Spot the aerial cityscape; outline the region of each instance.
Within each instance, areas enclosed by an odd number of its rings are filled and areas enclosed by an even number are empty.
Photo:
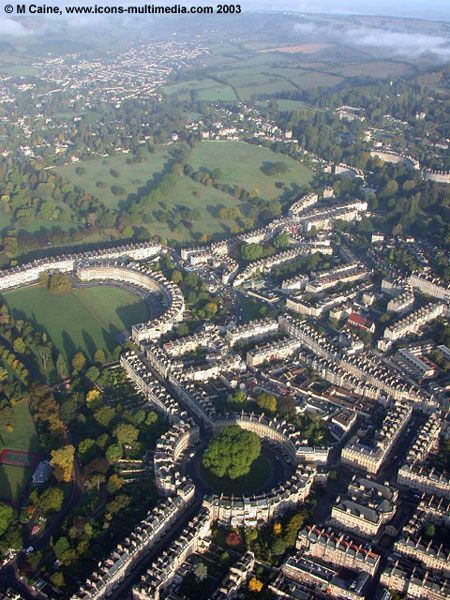
[[[416,1],[411,18],[385,4],[341,2],[339,8],[280,5],[218,5],[210,12],[140,15],[67,15],[62,1],[59,16],[24,14],[19,5],[6,5],[0,17],[0,600],[309,600],[331,598],[351,600],[449,599],[450,591],[450,21],[440,0],[430,3],[429,21],[419,16],[426,3]]]

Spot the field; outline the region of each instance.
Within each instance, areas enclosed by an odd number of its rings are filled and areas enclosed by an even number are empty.
[[[127,164],[128,155],[119,153],[107,158],[101,158],[89,160],[78,163],[56,168],[55,170],[59,175],[98,198],[107,206],[114,208],[130,194],[135,193],[149,181],[163,171],[165,164],[171,159],[166,148],[157,148],[153,154],[147,154],[147,159],[142,162],[133,164]],[[112,186],[122,187],[126,193],[116,196],[111,191]],[[81,166],[85,169],[85,173],[78,175],[75,170]],[[106,186],[101,188],[97,187],[97,182],[103,182]],[[118,176],[111,175],[110,170],[116,171]]]
[[[233,101],[237,99],[236,95],[232,88],[228,85],[220,83],[212,79],[198,79],[200,80],[195,80],[178,83],[172,85],[164,86],[161,91],[169,95],[178,94],[179,97],[189,98],[191,92],[195,92],[197,96],[200,100],[211,101]]]
[[[276,99],[276,103],[278,106],[279,110],[284,111],[304,111],[315,112],[309,105],[304,102],[296,100]],[[262,106],[267,102],[261,101],[257,104]]]
[[[154,221],[146,226],[150,233],[180,242],[193,240],[192,234],[199,234],[204,233],[208,235],[229,233],[226,224],[220,222],[217,217],[218,208],[223,207],[228,208],[238,206],[245,215],[245,204],[222,192],[211,187],[206,187],[181,174],[177,183],[163,200],[169,209],[177,207],[198,208],[200,212],[200,218],[193,223],[192,231],[183,227],[179,230],[171,231],[167,223]]]
[[[33,421],[25,401],[21,401],[14,406],[14,428],[12,432],[4,430],[0,430],[0,450],[6,448],[31,452],[38,453],[40,449],[39,442]],[[0,464],[0,498],[16,501],[20,496],[22,491],[27,484],[33,472],[33,468],[26,468],[4,464]]]
[[[208,101],[249,101],[253,96],[278,97],[283,94],[318,88],[333,88],[356,77],[382,78],[402,76],[413,73],[414,67],[407,63],[399,60],[374,60],[365,53],[336,44],[309,43],[288,45],[254,43],[250,42],[243,46],[229,45],[213,47],[211,53],[206,61],[206,71],[203,77],[166,85],[162,90],[169,95],[177,94],[181,99],[189,98],[191,90],[195,90],[199,98]]]
[[[223,174],[223,181],[232,185],[237,185],[249,191],[255,191],[261,198],[268,200],[277,199],[283,196],[283,190],[276,187],[276,182],[282,182],[287,189],[292,190],[304,186],[310,181],[312,173],[308,168],[287,156],[276,153],[266,148],[241,142],[203,142],[195,147],[190,158],[190,162],[195,170],[204,167],[208,169],[220,168]],[[273,163],[282,162],[288,166],[288,171],[284,174],[277,176],[268,176],[262,173],[261,168],[265,163]]]
[[[44,288],[35,286],[3,294],[15,318],[25,318],[39,327],[45,329],[57,348],[70,360],[79,349],[92,357],[97,348],[102,348],[109,353],[118,345],[117,335],[127,329],[133,324],[148,319],[148,307],[134,295],[126,290],[109,286],[102,286],[79,289],[73,289],[70,293],[58,296],[52,295]]]
[[[383,79],[389,77],[399,77],[414,73],[414,68],[404,62],[386,61],[374,61],[360,64],[347,65],[334,68],[332,72],[345,77],[353,77],[364,76]]]
[[[181,99],[186,98],[191,90],[196,90],[198,97],[203,100],[214,101],[228,101],[232,100],[249,101],[253,95],[277,96],[281,93],[312,89],[318,87],[332,87],[338,84],[344,79],[340,75],[327,72],[301,69],[294,65],[276,66],[268,65],[256,66],[249,62],[230,70],[228,64],[226,69],[220,71],[221,83],[206,79],[196,79],[167,86],[162,90],[169,95],[177,94]]]
[[[304,54],[312,54],[320,51],[327,48],[332,46],[329,44],[319,44],[309,43],[307,44],[303,44],[288,46],[269,48],[271,49],[260,50],[259,52],[263,53],[272,52],[277,52],[291,54],[301,53]]]
[[[308,183],[313,173],[309,169],[291,158],[273,152],[269,149],[241,142],[210,142],[206,141],[197,145],[193,150],[188,160],[195,169],[219,167],[223,174],[223,182],[239,186],[249,191],[258,190],[258,195],[267,200],[282,199],[291,192]],[[176,184],[164,198],[165,211],[179,207],[198,208],[200,212],[200,218],[192,224],[191,230],[180,224],[176,229],[170,228],[167,222],[155,220],[145,225],[150,234],[164,237],[171,241],[181,242],[192,241],[201,235],[228,234],[231,223],[223,222],[218,219],[218,208],[223,207],[239,207],[245,219],[250,206],[229,195],[212,187],[206,187],[181,174]],[[87,170],[83,175],[76,175],[74,165],[58,168],[59,174],[94,194],[107,203],[111,203],[111,198],[106,189],[98,190],[95,185],[95,181],[100,180],[111,183],[109,168],[117,169],[120,177],[112,178],[128,192],[133,194],[138,187],[145,186],[150,189],[170,158],[167,148],[157,148],[147,161],[138,165],[126,165],[124,155],[117,155],[108,159],[108,165],[103,164],[103,159],[87,161],[78,164]],[[263,175],[260,169],[267,162],[284,162],[288,167],[287,173],[273,177]],[[128,171],[134,167],[140,170],[132,176]],[[275,182],[282,182],[284,187],[280,188],[276,187]],[[154,212],[162,208],[156,202]],[[140,177],[137,187],[136,180],[138,173]]]
[[[222,493],[230,495],[249,494],[256,493],[265,487],[271,480],[273,476],[273,469],[271,461],[262,453],[254,462],[249,473],[245,475],[232,480],[226,477],[222,478],[216,476],[211,473],[200,464],[199,470],[201,479],[217,493]]]

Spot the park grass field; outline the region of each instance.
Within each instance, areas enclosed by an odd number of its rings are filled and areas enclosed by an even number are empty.
[[[275,182],[282,182],[287,189],[295,189],[307,185],[312,177],[312,171],[303,165],[287,156],[276,153],[267,148],[241,142],[235,142],[205,141],[195,147],[189,159],[194,169],[198,170],[203,167],[212,170],[217,167],[221,169],[223,176],[223,181],[232,185],[237,185],[249,191],[256,191],[260,197],[267,200],[282,198],[283,190],[276,187]],[[283,162],[289,167],[287,172],[278,176],[268,176],[262,173],[261,168],[264,163]]]
[[[0,73],[7,75],[15,76],[19,77],[38,76],[40,73],[40,69],[31,65],[18,63],[15,63],[16,58],[12,58],[10,64],[0,64]]]
[[[29,411],[27,402],[23,400],[13,406],[14,412],[14,430],[10,432],[2,428],[0,431],[0,450],[7,448],[38,453],[40,449],[39,441],[33,420]],[[17,501],[22,492],[28,484],[33,472],[33,468],[26,468],[4,464],[0,464],[0,498],[12,501]]]
[[[109,207],[114,208],[130,194],[136,193],[138,189],[144,186],[150,180],[162,172],[166,164],[170,159],[167,147],[158,147],[153,154],[147,154],[147,159],[140,163],[130,164],[126,162],[130,155],[118,153],[109,157],[89,160],[56,168],[55,172],[62,177],[96,197]],[[123,195],[117,196],[112,193],[111,189],[113,185],[121,187],[126,191]],[[80,166],[84,167],[85,173],[78,175],[75,169]],[[115,177],[110,174],[111,169],[118,172],[119,176]],[[97,187],[96,182],[103,182],[106,186],[102,188]]]
[[[312,109],[307,103],[297,100],[280,99],[276,99],[275,101],[280,111],[304,111],[315,112],[315,109]],[[261,101],[256,104],[263,106],[270,101]]]
[[[165,94],[170,95],[176,94],[180,97],[188,98],[191,92],[195,91],[200,100],[209,101],[235,101],[237,98],[235,93],[232,88],[228,85],[220,83],[212,79],[200,79],[196,80],[185,81],[162,87],[162,90]]]
[[[273,477],[273,467],[271,461],[262,453],[252,465],[249,473],[233,480],[226,477],[221,478],[214,475],[200,464],[200,475],[204,482],[213,489],[216,493],[233,494],[237,495],[242,494],[252,494],[262,490]]]
[[[200,234],[212,235],[229,233],[226,223],[220,222],[217,217],[218,210],[221,206],[228,208],[238,206],[245,215],[245,204],[231,196],[211,187],[206,187],[181,174],[176,184],[164,198],[164,202],[168,209],[179,207],[186,207],[192,209],[198,208],[200,212],[200,218],[193,223],[192,230],[184,229],[172,231],[166,222],[153,222],[146,225],[150,234],[157,235],[179,242],[192,241]]]
[[[5,293],[4,297],[16,318],[24,318],[45,329],[57,348],[70,360],[79,349],[92,357],[96,349],[102,348],[109,353],[118,345],[117,334],[130,328],[132,324],[146,320],[149,316],[147,306],[134,295],[126,290],[110,286],[102,286],[79,289],[73,289],[70,293],[58,296],[52,295],[44,288],[34,286]]]

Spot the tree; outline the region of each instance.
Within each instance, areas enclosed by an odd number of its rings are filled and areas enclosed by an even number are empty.
[[[430,523],[426,525],[424,532],[427,537],[432,538],[434,537],[436,533],[436,529],[434,525]]]
[[[248,588],[251,592],[255,593],[258,593],[262,591],[263,587],[263,583],[259,579],[254,576],[249,580],[248,587]]]
[[[97,349],[94,355],[94,362],[101,365],[105,363],[106,359],[105,351],[103,349],[99,348],[100,349]]]
[[[24,340],[20,337],[19,337],[14,340],[13,344],[13,348],[15,353],[23,354],[26,350],[26,346]]]
[[[149,426],[153,425],[154,424],[158,421],[158,416],[156,412],[154,411],[150,411],[147,415],[145,420],[145,424]]]
[[[113,464],[120,460],[122,456],[122,448],[120,444],[111,444],[106,450],[105,454],[106,458],[110,464]]]
[[[281,537],[277,537],[273,542],[271,548],[271,553],[275,555],[280,555],[285,553],[287,547],[287,543],[285,539]]]
[[[56,272],[48,276],[47,287],[50,293],[58,295],[67,293],[72,289],[72,284],[70,279],[67,273]]]
[[[211,316],[217,313],[218,307],[216,302],[209,302],[205,305],[205,309],[210,316],[211,314]]]
[[[60,571],[56,571],[50,578],[50,579],[52,583],[56,588],[60,588],[64,587],[65,583],[64,577],[62,573]]]
[[[46,513],[52,511],[58,511],[61,509],[64,498],[63,492],[60,488],[54,487],[50,487],[43,492],[38,501],[37,505],[42,511]]]
[[[245,530],[245,536],[247,544],[249,544],[252,542],[256,541],[258,538],[258,531],[256,528],[252,527],[247,527]]]
[[[80,371],[84,368],[86,363],[86,359],[83,353],[81,352],[77,352],[74,356],[72,360],[72,365],[74,370]]]
[[[85,438],[79,443],[78,448],[79,454],[82,455],[84,462],[88,461],[95,456],[96,452],[95,451],[97,447],[95,440],[89,438]]]
[[[122,488],[123,486],[124,481],[123,480],[117,473],[113,473],[109,478],[107,484],[107,489],[108,493],[113,494],[115,494],[118,490]]]
[[[9,525],[13,522],[14,516],[14,511],[12,507],[0,501],[0,537],[8,529]]]
[[[124,494],[118,494],[116,498],[107,504],[105,508],[105,519],[108,521],[112,520],[112,517],[123,508],[127,507],[131,503],[131,498]]]
[[[249,261],[257,260],[263,256],[263,245],[256,243],[249,243],[251,244],[246,244],[242,246],[241,250],[241,254],[243,259]]]
[[[74,455],[75,450],[73,445],[66,445],[61,448],[51,451],[51,458],[50,462],[54,468],[55,475],[58,480],[66,482],[70,481],[72,476]]]
[[[260,169],[265,175],[270,176],[275,176],[284,174],[288,171],[288,167],[286,163],[282,162],[265,162]]]
[[[276,537],[277,536],[281,535],[282,531],[282,524],[278,521],[274,523],[273,528],[273,533]]]
[[[95,366],[93,365],[87,370],[86,375],[90,380],[95,382],[99,377],[100,373],[99,369]]]
[[[62,536],[55,542],[54,547],[54,551],[57,558],[60,559],[65,551],[69,549],[70,548],[70,544],[67,538],[63,536]]]
[[[287,248],[289,245],[289,234],[285,232],[280,234],[276,237],[274,241],[274,245],[278,250],[282,250]]]
[[[277,400],[275,396],[266,392],[262,392],[257,398],[257,404],[262,410],[267,411],[274,413],[277,409]]]
[[[245,392],[241,390],[236,390],[233,394],[229,394],[227,397],[227,401],[232,404],[234,404],[240,407],[242,407],[245,403],[247,399]]]
[[[292,396],[284,395],[279,398],[277,402],[278,413],[283,415],[287,415],[289,416],[295,414],[296,404],[295,400]]]
[[[202,581],[206,579],[208,575],[208,569],[204,562],[199,561],[194,568],[194,574],[196,578],[200,581]]]
[[[238,425],[223,427],[218,433],[209,443],[208,448],[204,454],[202,461],[205,468],[218,477],[227,477],[231,479],[235,479],[248,473],[254,461],[259,457],[261,450],[261,442],[259,438],[255,433],[241,429]]]
[[[137,428],[130,424],[123,423],[118,425],[114,430],[114,434],[119,444],[124,445],[132,445],[137,439],[139,434],[139,430]]]
[[[91,409],[99,405],[102,397],[101,393],[98,389],[94,388],[90,390],[89,390],[87,394],[86,395],[86,403]]]
[[[305,520],[308,514],[306,509],[303,509],[291,517],[286,526],[285,531],[284,539],[288,547],[295,545],[299,529],[302,527]]]
[[[114,409],[109,406],[103,406],[94,412],[94,417],[97,422],[104,427],[107,428],[111,423],[114,419],[116,414]]]
[[[58,375],[61,379],[66,379],[69,375],[68,371],[67,364],[63,355],[60,353],[58,356],[56,363],[56,368]]]
[[[183,276],[181,272],[178,270],[174,270],[171,278],[173,282],[173,283],[177,284],[181,282],[183,280]]]

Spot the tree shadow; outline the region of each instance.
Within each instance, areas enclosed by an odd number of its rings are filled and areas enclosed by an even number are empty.
[[[87,331],[83,329],[82,332],[82,337],[87,351],[91,359],[93,359],[96,351],[97,349],[96,345],[92,337]]]
[[[72,339],[69,334],[65,331],[63,331],[62,334],[62,340],[64,351],[65,354],[68,361],[70,361],[76,353],[77,349]]]
[[[163,177],[169,173],[174,163],[174,159],[172,157],[164,164],[162,170],[153,174],[153,176],[145,182],[145,184],[138,188],[135,193],[130,194],[124,199],[119,201],[118,206],[119,210],[123,211],[130,207],[133,204],[137,202],[144,196],[148,195],[160,182]]]
[[[206,207],[207,211],[213,218],[217,219],[218,217],[219,211],[221,208],[225,208],[226,207],[222,204],[219,204],[215,205],[209,205]]]

